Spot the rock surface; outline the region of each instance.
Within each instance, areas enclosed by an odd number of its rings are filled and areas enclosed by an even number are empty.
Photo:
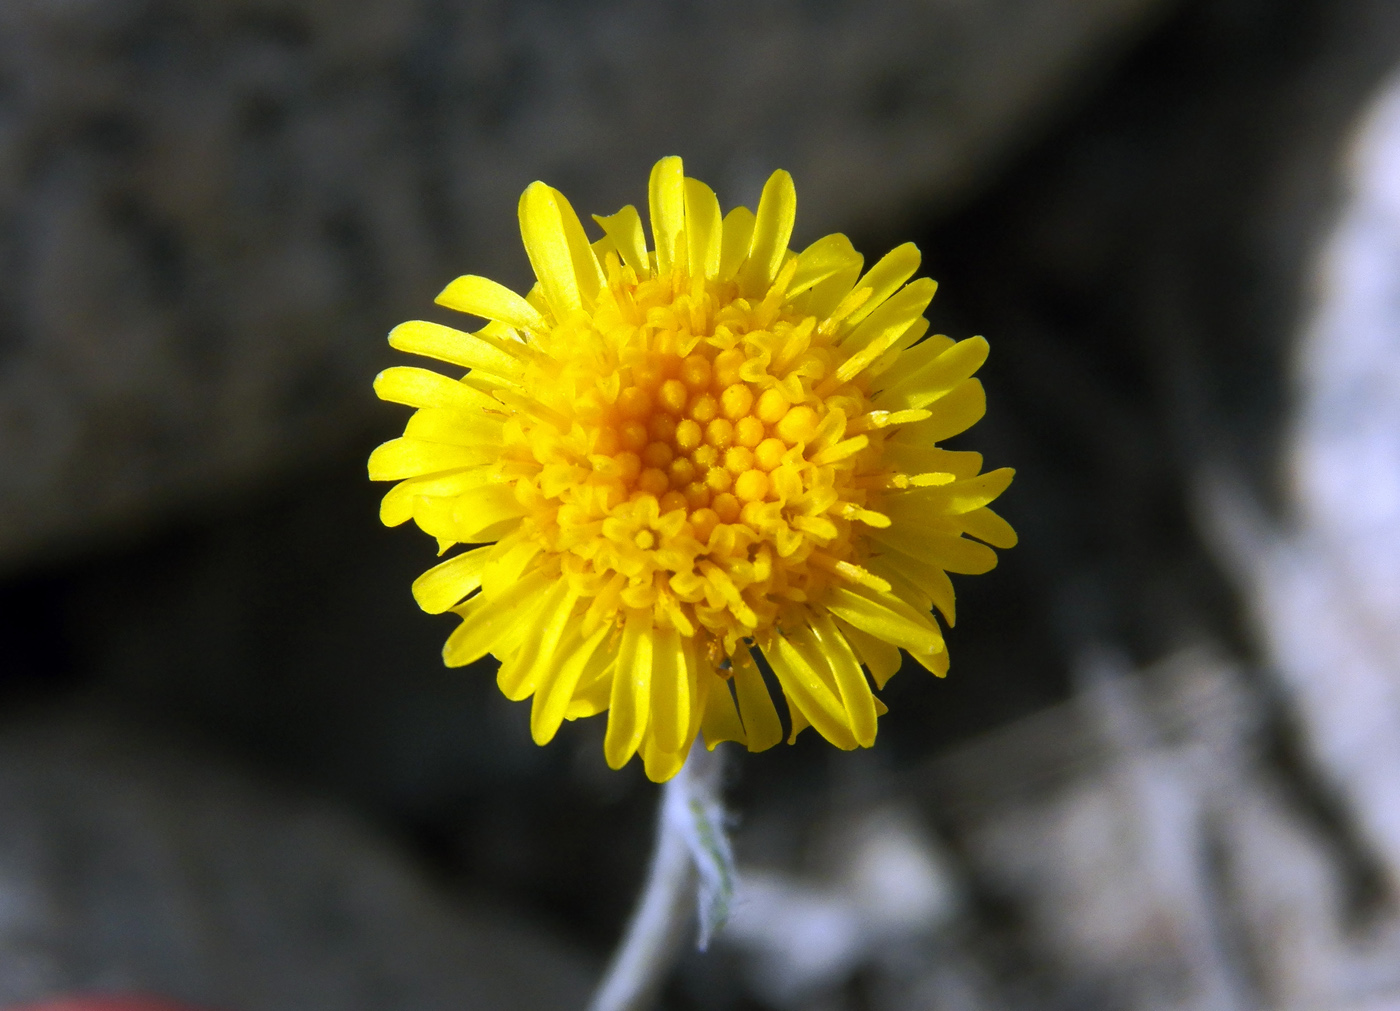
[[[0,7],[0,547],[0,568],[213,497],[350,444],[377,420],[367,383],[385,359],[382,336],[395,321],[430,310],[430,299],[452,276],[469,271],[525,282],[513,215],[519,191],[539,176],[566,190],[581,209],[604,213],[641,198],[651,161],[675,150],[731,204],[752,200],[772,167],[792,169],[804,201],[799,239],[881,221],[912,202],[948,206],[969,192],[1170,0],[857,2],[655,5],[636,0],[563,3],[224,0],[205,3],[18,0]]]
[[[259,1011],[373,1011],[489,1009],[532,1011],[580,1008],[589,992],[590,975],[577,955],[537,932],[499,917],[454,906],[388,842],[334,806],[272,791],[187,750],[150,742],[132,731],[91,719],[69,716],[7,723],[0,736],[0,1006],[76,992],[155,994],[201,1007]]]
[[[957,841],[969,875],[990,896],[1015,906],[1023,917],[1013,938],[1000,937],[1030,956],[1020,982],[1037,984],[1046,996],[1084,1006],[1142,1009],[1353,1008],[1391,1006],[1400,996],[1400,917],[1378,905],[1349,825],[1328,822],[1270,752],[1267,711],[1242,671],[1205,650],[1177,655],[1134,677],[1103,660],[1076,702],[1037,715],[927,767],[924,780],[942,823]],[[993,934],[985,908],[971,918],[986,934],[963,950],[983,957]]]
[[[1400,1001],[1400,915],[1377,896],[1374,867],[1351,822],[1334,820],[1280,765],[1253,677],[1209,648],[1196,648],[1132,674],[1112,657],[1089,658],[1084,690],[1073,700],[1012,723],[881,785],[905,804],[903,821],[890,823],[887,800],[828,798],[827,815],[810,821],[808,849],[825,855],[794,874],[741,858],[755,843],[740,831],[741,880],[734,927],[720,941],[743,964],[751,991],[780,1009],[952,1007],[965,1011],[1078,1008],[1148,1011],[1233,1011],[1245,1009],[1371,1011]],[[902,877],[877,906],[866,905],[879,881],[858,880],[873,850]],[[688,967],[686,985],[703,1000],[709,970],[696,959]]]

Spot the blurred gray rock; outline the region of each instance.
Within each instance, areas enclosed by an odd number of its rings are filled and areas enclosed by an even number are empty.
[[[1127,675],[1110,661],[1088,660],[1097,671],[1078,700],[1015,724],[928,766],[921,780],[983,891],[1016,911],[1016,942],[1025,954],[1022,982],[1033,982],[1041,995],[1034,1005],[1121,1008],[1136,1011],[1390,1007],[1400,996],[1400,917],[1387,905],[1358,906],[1357,870],[1345,827],[1328,823],[1279,769],[1269,747],[1262,705],[1244,672],[1204,650],[1181,653],[1138,675]]]
[[[8,1005],[68,992],[139,992],[239,1011],[422,1011],[573,1009],[584,1004],[591,976],[578,957],[539,932],[498,916],[452,904],[388,842],[333,806],[278,793],[225,770],[217,763],[90,718],[11,720],[0,733],[0,1004]]]
[[[1400,1003],[1400,911],[1376,896],[1354,834],[1280,767],[1256,676],[1200,646],[1133,673],[1112,656],[1086,656],[1082,692],[1071,701],[1019,720],[883,783],[901,799],[905,829],[852,833],[852,828],[882,824],[869,808],[813,819],[805,848],[825,857],[785,871],[749,869],[732,926],[720,940],[752,970],[751,989],[777,1007],[895,1011],[915,1007],[976,1011],[1090,1009],[1121,1011],[1371,1011]],[[882,907],[906,905],[935,879],[941,899],[905,920],[861,913],[854,881],[877,853],[884,874],[902,876],[905,892]],[[738,831],[739,852],[752,847],[757,826]]]
[[[1263,518],[1238,488],[1217,484],[1202,513],[1248,595],[1250,612],[1283,690],[1296,713],[1309,752],[1385,866],[1390,888],[1400,895],[1400,807],[1394,791],[1400,772],[1400,75],[1380,89],[1343,154],[1346,199],[1318,259],[1308,315],[1293,365],[1299,402],[1287,443],[1286,511],[1277,521]]]
[[[643,200],[647,166],[674,150],[731,203],[751,201],[772,167],[792,169],[803,199],[799,241],[836,229],[879,226],[908,205],[949,206],[973,190],[1017,147],[1040,132],[1050,114],[1171,0],[1025,0],[856,3],[850,0],[658,5],[635,0],[566,3],[220,0],[195,4],[156,0],[16,0],[0,6],[0,567],[9,567],[289,469],[391,424],[373,409],[367,383],[384,359],[382,335],[398,319],[423,313],[446,279],[468,270],[525,282],[514,222],[516,198],[527,181],[543,176],[591,211]]]

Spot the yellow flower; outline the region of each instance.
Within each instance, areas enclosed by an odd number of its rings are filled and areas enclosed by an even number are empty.
[[[391,346],[470,370],[460,381],[418,368],[388,368],[374,383],[379,397],[416,408],[403,437],[380,446],[368,461],[371,479],[399,481],[382,500],[381,519],[391,527],[412,519],[446,550],[476,544],[421,575],[412,589],[423,610],[462,617],[443,649],[448,666],[467,665],[490,652],[500,659],[498,686],[513,701],[533,696],[532,734],[543,745],[564,721],[609,711],[604,751],[617,769],[640,750],[648,777],[661,782],[678,772],[698,732],[710,747],[728,739],[762,751],[782,739],[781,722],[751,650],[760,649],[786,698],[793,736],[809,725],[840,749],[873,744],[881,705],[861,665],[880,689],[900,665],[900,647],[940,677],[949,665],[933,606],[954,623],[954,592],[946,573],[984,573],[1017,536],[988,506],[1012,480],[1008,468],[981,474],[981,455],[934,446],[974,424],[986,409],[981,383],[971,377],[987,356],[985,340],[925,336],[934,281],[912,278],[921,260],[912,243],[896,248],[867,271],[845,235],[827,235],[798,254],[788,249],[797,200],[790,175],[774,172],[754,214],[741,206],[722,216],[717,197],[670,156],[653,167],[649,188],[652,252],[634,207],[595,220],[605,234],[592,243],[564,195],[538,181],[525,190],[518,207],[524,246],[539,282],[525,298],[477,275],[457,278],[437,303],[490,321],[474,334],[423,321],[403,323],[389,335]]]

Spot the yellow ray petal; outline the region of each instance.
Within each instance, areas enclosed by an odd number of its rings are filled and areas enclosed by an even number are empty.
[[[837,619],[837,625],[869,671],[878,689],[883,689],[890,677],[897,673],[902,665],[902,657],[899,649],[890,643],[857,628],[844,621]]]
[[[867,315],[863,322],[848,331],[841,345],[842,351],[853,354],[878,342],[879,350],[868,355],[869,363],[884,352],[918,320],[931,302],[937,287],[937,283],[928,278],[920,278],[911,282]],[[869,306],[868,302],[860,308],[862,312]]]
[[[368,471],[370,481],[399,480],[492,462],[499,451],[487,446],[454,446],[408,438],[399,438],[385,443],[375,449],[369,458]]]
[[[549,327],[539,311],[524,298],[495,281],[475,275],[465,275],[451,282],[436,298],[437,303],[453,310],[500,322],[508,326],[533,333],[544,333]]]
[[[900,381],[903,377],[927,366],[958,342],[944,334],[934,334],[908,347],[898,357],[899,370],[886,382],[893,383]]]
[[[981,508],[959,517],[959,522],[965,533],[977,538],[998,549],[1009,549],[1017,545],[1018,537],[1015,531],[1006,520],[989,508]]]
[[[920,318],[907,325],[896,323],[884,328],[873,338],[839,366],[835,372],[817,387],[818,393],[829,394],[862,373],[866,373],[868,379],[878,374],[877,364],[890,359],[892,350],[898,345],[910,342],[909,334],[927,328],[927,321]]]
[[[796,194],[791,175],[780,169],[770,176],[763,189],[757,210],[747,260],[739,274],[740,290],[752,297],[764,293],[777,275],[786,255],[795,220]]]
[[[509,542],[503,541],[497,544],[482,573],[483,588],[486,593],[496,595],[503,593],[520,578],[543,548],[533,539],[519,538]]]
[[[521,646],[535,624],[544,620],[547,610],[544,605],[546,601],[545,594],[539,594],[533,603],[519,612],[517,619],[508,627],[503,630],[491,649],[491,654],[502,662],[502,666],[519,655]]]
[[[912,243],[905,243],[891,251],[874,264],[867,273],[856,282],[854,289],[870,288],[872,293],[869,298],[846,319],[843,329],[848,332],[856,327],[908,281],[918,269],[921,259],[918,248]]]
[[[596,303],[598,293],[605,282],[605,277],[601,265],[583,228],[581,220],[563,193],[551,188],[562,226],[579,291],[584,307],[590,310]]]
[[[607,646],[605,642],[588,662],[565,712],[565,720],[573,720],[589,717],[605,711],[609,705],[616,662],[616,656]],[[611,635],[611,626],[599,626],[606,629]]]
[[[464,492],[453,501],[453,514],[457,535],[455,539],[461,542],[482,542],[496,538],[487,535],[502,523],[526,515],[527,509],[517,499],[511,485],[492,483]]]
[[[481,585],[481,573],[494,546],[489,545],[461,553],[424,572],[412,583],[412,593],[420,608],[430,614],[444,613]]]
[[[426,497],[451,498],[494,481],[493,468],[483,466],[417,478],[406,479],[395,485],[381,500],[380,515],[381,522],[388,527],[397,526],[413,518],[415,507],[418,499]]]
[[[966,430],[982,418],[986,409],[985,393],[979,380],[969,379],[960,383],[943,397],[926,406],[932,413],[928,419],[903,427],[895,438],[913,444],[929,444],[945,440]]]
[[[479,336],[434,323],[416,320],[403,323],[391,330],[388,339],[389,345],[397,350],[429,357],[468,369],[479,369],[485,372],[517,380],[523,371],[521,364]]]
[[[980,453],[968,451],[951,451],[927,445],[917,445],[904,440],[892,440],[886,443],[886,452],[891,462],[906,473],[950,473],[956,478],[965,478],[974,476],[982,470],[983,458]]]
[[[985,573],[997,565],[996,551],[984,544],[953,534],[920,528],[914,529],[900,527],[900,536],[890,536],[883,530],[874,532],[874,536],[884,543],[929,565],[935,565],[949,572],[972,575]]]
[[[912,581],[891,566],[881,567],[881,572],[888,585],[888,592],[918,612],[923,613],[932,611],[934,606],[931,597]]]
[[[764,642],[764,652],[788,699],[798,707],[810,723],[823,737],[842,750],[851,750],[858,745],[848,725],[844,707],[842,703],[790,641],[780,634],[775,634]]]
[[[531,736],[537,744],[543,745],[552,740],[563,720],[574,695],[574,691],[611,629],[602,625],[587,637],[581,636],[579,624],[575,622],[568,641],[561,645],[556,655],[557,674],[539,686],[535,693],[531,713]]]
[[[1000,468],[977,476],[934,486],[913,488],[887,496],[882,502],[882,508],[894,521],[920,525],[930,516],[953,516],[971,512],[988,504],[1000,496],[1010,484],[1015,472],[1010,468]]]
[[[464,620],[453,632],[444,647],[443,655],[445,664],[450,667],[464,666],[484,657],[521,619],[540,604],[542,595],[554,581],[546,572],[537,569],[511,587],[506,593],[493,597],[479,594],[453,610]]]
[[[810,628],[818,643],[829,668],[834,675],[853,735],[860,746],[869,747],[874,744],[877,730],[877,716],[870,687],[851,647],[827,613],[819,611],[812,613]]]
[[[791,624],[784,626],[783,634],[797,652],[817,676],[834,698],[840,699],[839,687],[821,645],[807,623],[794,620]]]
[[[416,496],[411,499],[412,519],[424,532],[437,539],[439,543],[439,556],[460,542],[456,534],[456,525],[452,518],[452,499]]]
[[[480,391],[435,372],[418,368],[400,366],[386,369],[377,376],[374,385],[375,392],[383,400],[419,408],[432,407],[448,408],[464,412],[478,412],[489,409],[499,411],[500,404]]]
[[[708,660],[696,637],[682,634],[681,641],[683,657],[687,672],[686,681],[689,691],[689,722],[680,750],[682,760],[688,754],[700,732],[711,689],[720,682],[717,677],[711,676],[713,672]]]
[[[1016,472],[1011,468],[999,468],[973,478],[963,479],[937,489],[944,502],[945,512],[952,514],[965,514],[981,508],[998,498],[1010,485]]]
[[[780,742],[783,738],[781,723],[770,694],[761,674],[747,648],[742,648],[731,658],[732,678],[749,750],[753,752],[764,751]]]
[[[986,360],[989,346],[983,337],[973,337],[955,344],[921,369],[904,374],[898,381],[880,393],[873,401],[880,407],[889,410],[921,408],[944,396],[957,385],[972,376]]]
[[[956,616],[954,587],[946,572],[940,567],[921,562],[897,550],[888,550],[869,564],[883,572],[887,565],[912,583],[937,607],[950,627],[955,625]]]
[[[607,258],[609,254],[619,254],[615,243],[611,237],[605,234],[604,236],[591,243],[591,247],[594,257],[602,267],[605,279],[608,275]],[[594,215],[595,222],[598,217]],[[619,255],[619,262],[622,262]]]
[[[741,721],[728,682],[707,670],[701,675],[715,682],[709,685],[701,728],[707,748],[711,750],[721,742],[732,741],[744,744],[748,743],[745,727]]]
[[[509,668],[503,663],[498,673],[498,687],[510,701],[520,701],[532,694],[544,680],[546,670],[554,666],[555,654],[571,622],[579,597],[568,581],[560,579],[550,590],[541,606],[536,626],[524,637],[520,649]]]
[[[381,500],[379,515],[381,523],[388,527],[395,527],[407,522],[413,517],[414,502],[417,497],[414,488],[417,479],[409,479],[394,485]]]
[[[657,746],[663,751],[674,752],[681,748],[690,719],[689,704],[689,673],[683,652],[679,633],[671,626],[653,629],[652,640],[653,647],[650,716],[651,733],[655,736]]]
[[[858,587],[835,586],[829,589],[824,604],[831,613],[852,625],[902,648],[914,655],[929,655],[944,650],[943,639],[930,615],[921,614],[891,595],[878,593]]]
[[[790,731],[787,741],[789,745],[794,744],[800,733],[811,726],[803,711],[788,698],[788,709],[790,720]]]
[[[844,234],[836,233],[820,238],[798,254],[796,271],[787,291],[789,299],[794,298],[843,271],[858,274],[862,260]]]
[[[583,307],[583,294],[565,227],[563,213],[556,191],[540,181],[530,185],[521,196],[518,213],[521,232],[527,255],[541,287],[543,295],[555,318],[561,320]]]
[[[612,688],[607,728],[604,744],[605,759],[612,769],[622,768],[637,750],[647,726],[652,675],[653,634],[651,613],[643,611],[629,611],[625,621]]]
[[[644,738],[639,749],[643,760],[645,773],[650,781],[657,783],[663,783],[674,777],[684,765],[686,755],[678,751],[666,751],[659,748],[651,734],[647,734]]]
[[[724,218],[722,225],[722,238],[721,261],[718,273],[718,280],[731,280],[747,258],[755,223],[754,213],[741,206],[733,208]]]
[[[440,544],[441,553],[457,543],[480,543],[502,540],[518,528],[522,521],[522,512],[505,500],[499,489],[509,486],[494,484],[487,488],[473,488],[469,494],[489,493],[495,512],[489,515],[482,514],[464,519],[459,513],[462,497],[442,497],[414,496],[412,504],[414,521],[421,529],[445,543]]]
[[[685,190],[685,227],[689,249],[689,264],[692,275],[702,275],[708,279],[716,279],[720,268],[723,236],[720,206],[717,197],[708,186],[696,179],[686,178],[684,182]]]
[[[649,182],[649,211],[658,272],[664,272],[673,266],[677,240],[685,226],[685,187],[682,158],[670,156],[659,160],[652,169]]]
[[[606,235],[611,239],[623,262],[641,279],[649,277],[651,273],[643,227],[639,213],[633,205],[627,205],[611,216],[593,215],[594,219],[604,230]]]
[[[865,373],[872,381],[898,364],[903,367],[902,358],[928,333],[929,325],[927,319],[921,317],[916,320],[890,344],[889,348],[866,368]],[[881,384],[872,382],[872,386],[877,388]]]
[[[950,659],[946,649],[938,653],[932,654],[914,654],[912,658],[931,673],[940,678],[945,677],[948,671]]]
[[[663,747],[659,741],[654,727],[649,726],[644,736],[639,749],[643,759],[645,773],[651,781],[660,783],[668,780],[680,771],[699,731],[703,711],[707,701],[707,692],[701,690],[702,683],[693,677],[686,677],[688,691],[691,716],[688,726],[683,730],[681,744],[673,750]],[[685,656],[684,664],[689,668],[694,660],[693,651],[682,637],[682,651]]]
[[[472,447],[487,447],[494,459],[500,456],[504,418],[503,414],[487,414],[474,408],[466,411],[453,409],[421,408],[410,419],[405,428],[404,438],[453,446]]]
[[[852,248],[849,252],[854,255],[851,260],[831,275],[815,284],[810,290],[798,299],[798,303],[820,320],[831,316],[853,292],[855,283],[860,275],[864,260],[862,256]]]

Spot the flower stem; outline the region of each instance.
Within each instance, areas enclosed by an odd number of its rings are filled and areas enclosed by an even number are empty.
[[[710,752],[697,743],[682,769],[666,783],[658,811],[655,847],[646,883],[625,934],[590,1005],[589,1011],[645,1011],[652,1007],[688,937],[697,902],[698,875],[685,824],[686,813],[714,802],[719,790],[722,756],[719,751]]]

